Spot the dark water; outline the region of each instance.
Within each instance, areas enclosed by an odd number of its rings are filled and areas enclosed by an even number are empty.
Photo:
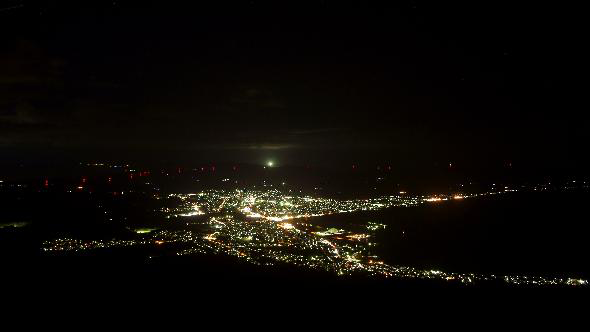
[[[360,225],[370,221],[386,224],[386,228],[376,233],[375,241],[379,243],[374,252],[390,264],[445,270],[451,272],[513,273],[545,275],[589,277],[588,258],[589,219],[587,202],[590,197],[588,193],[534,193],[515,193],[479,198],[432,203],[415,207],[387,209],[383,211],[323,217],[313,223],[345,227],[360,231]]]

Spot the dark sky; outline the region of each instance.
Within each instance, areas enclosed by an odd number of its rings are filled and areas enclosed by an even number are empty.
[[[173,160],[259,162],[272,158],[283,164],[362,162],[422,163],[449,162],[483,164],[516,161],[528,164],[579,165],[583,162],[589,127],[584,98],[584,37],[575,8],[501,1],[428,2],[403,0],[389,6],[363,1],[280,1],[217,1],[203,2],[191,7],[179,1],[1,1],[0,14],[0,150],[7,160],[43,158],[168,159]]]

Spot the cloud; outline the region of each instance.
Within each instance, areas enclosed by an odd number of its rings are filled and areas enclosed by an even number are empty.
[[[11,114],[5,115],[0,115],[0,123],[12,124],[21,125],[26,125],[39,124],[43,122],[39,117],[29,110],[25,109],[18,109]]]
[[[227,143],[216,143],[204,144],[199,146],[195,146],[196,148],[200,148],[218,150],[258,150],[262,151],[267,150],[272,151],[281,150],[285,150],[301,148],[302,146],[298,144],[288,143],[239,143],[237,144],[229,142]]]
[[[245,146],[247,149],[260,150],[279,150],[292,149],[300,147],[299,145],[293,144],[254,144],[250,145]]]
[[[348,131],[348,129],[342,128],[310,128],[308,129],[298,129],[289,131],[289,134],[296,135],[312,135],[316,134],[335,133]]]

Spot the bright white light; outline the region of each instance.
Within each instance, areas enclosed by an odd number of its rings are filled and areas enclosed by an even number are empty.
[[[273,161],[268,161],[267,164],[268,167],[272,167],[274,165]]]
[[[188,217],[192,216],[201,215],[205,214],[205,212],[202,212],[197,205],[193,205],[193,211],[187,212],[189,213],[179,214],[179,216]]]
[[[292,224],[288,223],[283,223],[279,224],[279,227],[289,230],[287,229],[294,229],[294,226]]]

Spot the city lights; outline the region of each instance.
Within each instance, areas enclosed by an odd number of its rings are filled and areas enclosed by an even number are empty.
[[[307,268],[333,272],[337,275],[364,275],[375,278],[428,279],[467,284],[479,282],[502,282],[512,285],[543,285],[588,286],[584,279],[511,275],[501,276],[471,273],[452,273],[443,271],[391,265],[385,262],[373,252],[376,235],[386,229],[387,225],[372,221],[365,224],[365,233],[344,228],[326,227],[312,223],[310,218],[328,215],[377,210],[393,207],[406,207],[454,199],[464,199],[506,193],[502,190],[473,194],[464,193],[449,195],[419,196],[407,194],[366,199],[346,200],[307,196],[288,195],[278,190],[208,190],[193,194],[168,194],[168,199],[177,203],[176,208],[163,209],[172,223],[187,226],[177,230],[147,228],[134,229],[136,239],[86,240],[63,238],[43,242],[43,250],[48,253],[148,246],[153,243],[159,246],[170,243],[174,245],[172,253],[178,256],[208,254],[217,254],[233,256],[255,265],[266,266],[284,263]]]

